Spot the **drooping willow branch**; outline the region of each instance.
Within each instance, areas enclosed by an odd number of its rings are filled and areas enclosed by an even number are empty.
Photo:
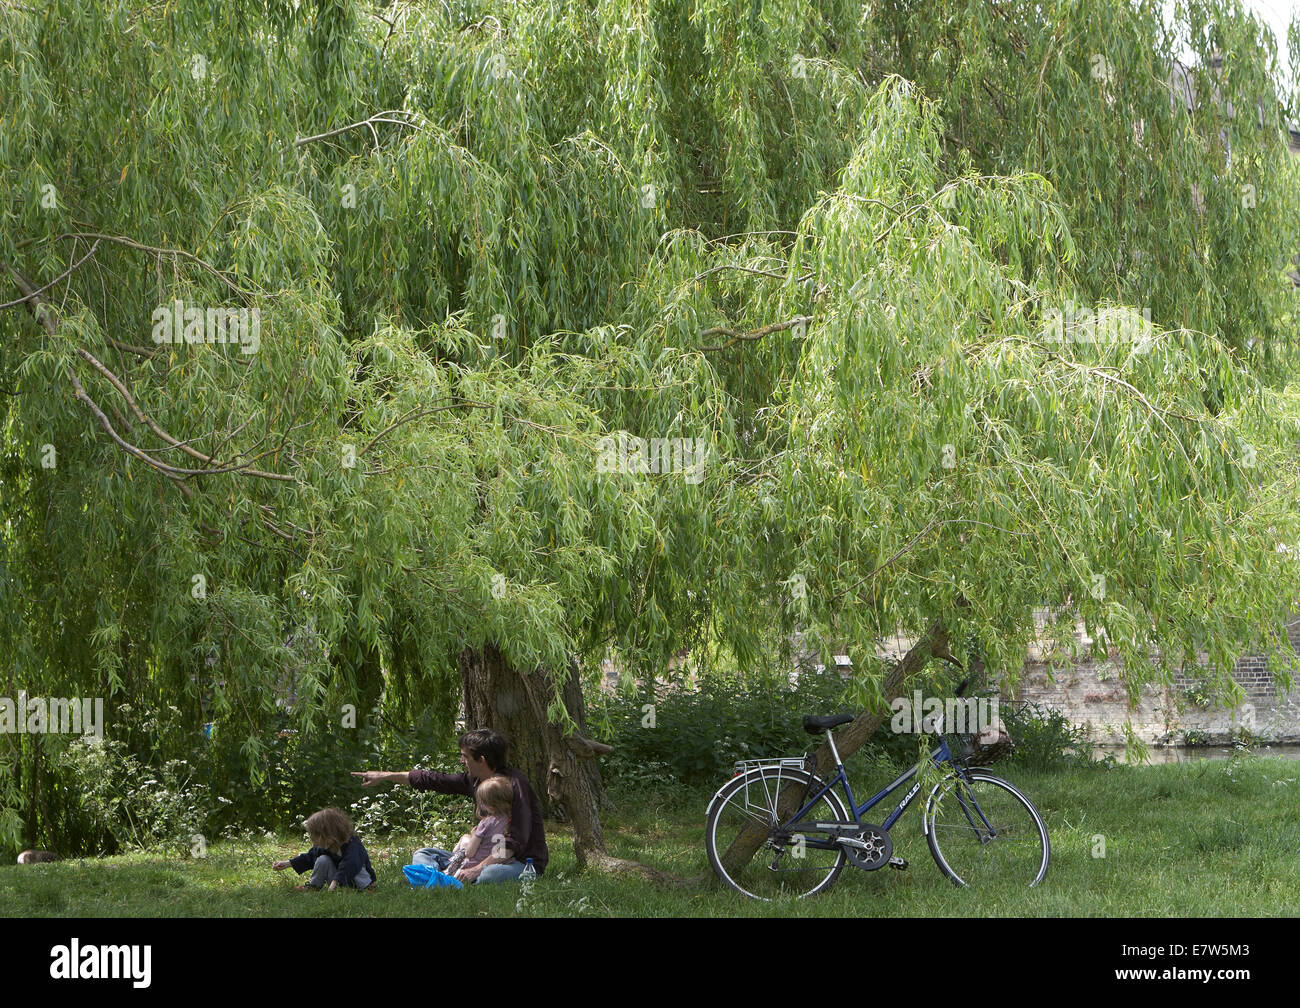
[[[85,255],[56,278],[50,281],[42,287],[20,298],[0,305],[0,310],[14,307],[42,294],[70,275],[83,264],[94,255],[100,243],[98,238]],[[0,270],[5,269],[5,265],[0,262]]]
[[[149,427],[152,432],[171,447],[180,449],[186,454],[215,468],[197,471],[185,470],[187,474],[197,475],[241,471],[248,475],[275,480],[293,482],[295,477],[253,469],[247,464],[222,467],[214,458],[195,449],[187,442],[179,441],[164,430],[148,415],[142,410],[122,381],[90,352],[81,347],[75,347],[76,352],[86,360],[109,381],[124,399],[138,419]]]
[[[766,277],[785,280],[789,274],[782,272],[777,272],[755,268],[736,263],[723,263],[710,268],[691,278],[690,283],[696,283],[716,273],[728,269]],[[812,275],[810,273],[795,279],[797,282],[804,282]]]
[[[199,256],[182,249],[162,248],[141,243],[124,236],[89,232],[66,232],[47,238],[31,238],[18,243],[16,247],[21,248],[38,242],[73,239],[102,241],[121,245],[128,248],[149,253],[159,257],[170,256],[173,260],[181,258],[196,264],[223,283],[231,290],[243,299],[249,293],[232,280],[227,274]]]
[[[169,465],[153,457],[146,451],[126,440],[120,435],[102,408],[91,398],[74,372],[70,368],[67,373],[73,387],[74,396],[86,406],[109,437],[127,453],[174,480],[195,476],[218,475],[233,472],[279,481],[296,482],[296,476],[266,472],[252,468],[251,463],[224,466],[169,434],[144,412],[119,377],[87,350],[76,346],[75,351],[114,386],[140,421],[148,426],[161,440],[208,465],[206,469],[188,469]],[[6,267],[24,296],[22,300],[51,337],[57,336],[58,327],[51,308],[34,286],[13,267]],[[193,496],[188,487],[177,484],[187,497]]]
[[[365,455],[375,444],[399,426],[443,410],[461,407],[476,408],[492,408],[493,404],[478,402],[470,400],[463,400],[431,407],[414,408],[391,423],[372,438],[358,453],[358,457]]]
[[[846,597],[873,578],[906,552],[932,529],[951,524],[965,524],[990,528],[1008,535],[1021,536],[1031,536],[1030,532],[1013,530],[989,523],[972,519],[943,519],[931,518],[921,530],[869,573],[859,579],[840,593],[839,597]]]
[[[1147,399],[1140,390],[1105,367],[1082,364],[1053,351],[1045,350],[1031,341],[1021,337],[1007,336],[1006,341],[1019,343],[1039,350],[1050,360],[1055,360],[1078,373],[1097,377],[1129,391],[1165,429],[1177,445],[1192,472],[1198,473],[1181,440],[1165,418],[1167,415],[1193,423],[1199,422],[1195,417],[1172,410],[1160,410]]]

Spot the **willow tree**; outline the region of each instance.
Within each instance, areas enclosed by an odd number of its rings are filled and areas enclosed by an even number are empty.
[[[1285,149],[1285,121],[1297,111],[1282,82],[1276,37],[1266,22],[1238,0],[1051,2],[1030,5],[969,0],[926,6],[888,0],[872,7],[873,32],[885,53],[882,62],[940,101],[945,124],[945,160],[986,172],[1029,170],[1043,174],[1055,186],[1079,245],[1075,274],[1086,305],[1111,299],[1136,306],[1161,326],[1213,333],[1275,381],[1286,375],[1295,346],[1286,320],[1292,311],[1292,290],[1277,275],[1300,251],[1300,229],[1294,221],[1296,176]]]
[[[952,124],[914,88],[882,75],[891,51],[856,5],[607,2],[570,6],[279,4],[80,5],[60,0],[39,11],[13,7],[0,30],[0,166],[9,195],[0,211],[0,380],[6,389],[0,637],[12,658],[7,690],[186,707],[210,690],[219,731],[243,733],[249,767],[258,773],[274,702],[290,681],[303,730],[376,698],[391,719],[430,709],[448,730],[460,700],[470,721],[503,728],[549,809],[573,819],[579,856],[601,863],[599,745],[585,728],[580,681],[610,649],[645,670],[697,640],[723,641],[745,664],[776,661],[792,629],[855,643],[861,740],[877,707],[925,660],[977,641],[988,661],[1014,667],[1042,604],[1081,614],[1122,657],[1130,689],[1164,674],[1203,636],[1222,682],[1235,651],[1277,632],[1292,560],[1275,545],[1298,539],[1278,493],[1295,479],[1283,428],[1237,344],[1268,335],[1249,317],[1234,340],[1160,316],[1152,329],[1117,297],[1098,322],[1061,309],[1102,295],[1080,251],[1108,241],[1033,163],[969,170],[945,143]],[[25,779],[5,781],[6,837],[32,822],[49,740],[30,736],[9,755]],[[1207,263],[1209,282],[1273,270],[1273,245]],[[872,645],[903,628],[919,641],[901,667],[885,668]],[[215,341],[231,310],[249,312],[237,340]]]
[[[599,850],[598,785],[573,688],[573,668],[626,588],[616,562],[648,535],[643,486],[611,487],[596,480],[592,463],[604,425],[587,402],[605,367],[559,356],[541,324],[516,338],[515,304],[543,305],[540,273],[582,201],[594,219],[616,198],[623,208],[617,241],[646,226],[635,186],[593,138],[577,137],[564,161],[478,135],[473,153],[428,114],[408,105],[380,48],[388,27],[351,4],[297,6],[181,5],[160,18],[144,4],[7,10],[0,46],[4,129],[0,145],[7,190],[1,246],[6,407],[4,632],[7,695],[97,695],[141,708],[175,701],[191,712],[211,692],[218,732],[243,732],[250,771],[265,774],[262,756],[278,698],[291,689],[304,730],[378,695],[394,719],[430,708],[448,729],[463,693],[473,721],[500,723],[475,704],[474,678],[488,655],[521,669],[515,746],[542,794],[567,807],[588,847]],[[40,794],[54,739],[14,738],[5,785],[5,838],[40,827]],[[509,76],[484,58],[490,31],[459,66],[491,103],[483,118],[511,130],[523,108],[490,88]],[[536,249],[522,247],[513,163],[533,165],[532,185],[556,194],[525,230],[554,237]],[[608,296],[576,255],[564,281],[563,316],[605,310]],[[405,75],[418,79],[440,55],[418,49],[422,25],[408,25],[395,45]],[[230,340],[229,311],[249,320]]]
[[[74,3],[8,8],[0,42],[1,155],[7,195],[0,238],[6,402],[4,639],[13,658],[7,692],[102,695],[137,708],[176,702],[197,718],[200,696],[211,693],[217,733],[242,733],[250,772],[262,774],[268,722],[288,691],[302,729],[378,697],[394,719],[431,708],[447,729],[462,698],[470,721],[504,727],[548,807],[574,819],[581,854],[600,851],[598,745],[585,736],[578,678],[616,638],[626,655],[662,653],[699,627],[704,590],[668,597],[703,561],[654,559],[708,535],[707,492],[692,478],[658,486],[636,471],[598,473],[602,436],[630,427],[657,439],[729,438],[724,382],[705,360],[650,346],[621,319],[634,282],[648,265],[669,213],[725,205],[730,197],[697,193],[713,170],[680,141],[698,127],[698,108],[733,115],[729,102],[697,102],[693,80],[664,72],[664,53],[700,45],[686,5],[653,10],[612,3],[592,39],[588,18],[548,5],[519,5],[508,24],[470,6],[368,10],[355,3],[178,5],[163,12],[129,1],[88,10]],[[44,828],[39,799],[54,740],[17,739],[5,784],[5,837]],[[843,136],[782,183],[787,214],[809,197],[848,150]],[[823,110],[811,91],[795,106],[843,131],[852,110]]]

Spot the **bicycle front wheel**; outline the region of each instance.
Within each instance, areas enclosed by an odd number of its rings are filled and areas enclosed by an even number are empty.
[[[741,894],[761,900],[809,896],[830,888],[848,859],[841,847],[824,848],[811,845],[826,840],[828,833],[801,834],[795,828],[782,828],[824,784],[804,770],[763,766],[733,779],[718,792],[711,804],[706,824],[706,847],[711,866],[721,880]],[[799,821],[805,824],[848,821],[848,817],[836,793],[826,792]]]
[[[1050,859],[1050,844],[1045,823],[1033,804],[1010,783],[982,771],[966,771],[964,775],[953,773],[934,788],[926,805],[925,830],[929,848],[940,869],[955,884],[985,889],[1034,887],[1045,877]]]

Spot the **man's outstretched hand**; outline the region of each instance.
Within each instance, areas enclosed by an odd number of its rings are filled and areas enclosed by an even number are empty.
[[[361,778],[362,787],[371,787],[383,783],[404,781],[408,779],[408,772],[362,771],[352,771],[352,775]]]

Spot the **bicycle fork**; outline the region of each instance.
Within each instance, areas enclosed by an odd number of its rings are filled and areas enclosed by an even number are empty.
[[[974,802],[973,798],[968,802],[968,794],[963,794],[964,782],[959,778],[956,795],[958,803],[982,847],[987,846],[998,835],[997,831],[987,820],[982,811]],[[979,822],[972,815],[972,805],[978,818]]]

